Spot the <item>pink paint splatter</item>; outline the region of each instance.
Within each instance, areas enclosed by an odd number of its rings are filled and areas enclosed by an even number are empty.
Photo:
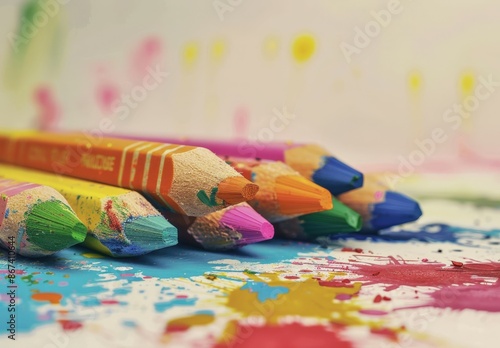
[[[449,287],[437,290],[431,294],[433,300],[430,304],[431,306],[441,308],[450,308],[458,310],[469,309],[492,312],[500,312],[500,283],[498,282],[494,285],[475,285],[469,286]]]
[[[162,51],[162,44],[160,39],[156,37],[148,37],[142,41],[138,47],[133,54],[132,59],[132,75],[135,82],[142,82],[145,76],[149,75],[148,69],[154,69],[161,59]]]
[[[35,90],[34,95],[35,102],[37,106],[38,110],[37,119],[37,129],[45,131],[51,131],[55,130],[61,114],[60,108],[54,96],[52,91],[49,87],[45,86],[40,86]]]
[[[102,111],[106,114],[111,114],[113,105],[118,99],[120,94],[119,89],[110,83],[103,83],[98,86],[96,91],[98,103]]]
[[[241,139],[243,139],[247,137],[249,122],[250,117],[247,108],[240,106],[235,110],[233,118],[235,139],[236,138]]]

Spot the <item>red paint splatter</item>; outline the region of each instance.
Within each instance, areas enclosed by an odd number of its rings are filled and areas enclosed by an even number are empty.
[[[136,275],[133,273],[123,273],[122,272],[121,277],[132,277]]]
[[[343,339],[339,335],[340,328],[329,326],[314,325],[312,326],[305,326],[295,323],[278,326],[264,326],[260,327],[233,323],[234,327],[234,334],[229,341],[220,342],[216,347],[218,348],[233,347],[238,347],[242,348],[249,347],[260,347],[264,348],[283,347],[291,348],[314,347],[325,347],[348,348],[353,347],[352,343]]]
[[[394,331],[388,328],[381,328],[375,329],[377,328],[373,328],[369,331],[374,334],[381,335],[388,339],[392,341],[397,342],[398,340],[397,332]]]
[[[176,298],[183,299],[188,298],[188,295],[180,294],[181,295],[176,295]]]
[[[105,211],[109,219],[110,223],[110,228],[116,231],[122,232],[122,226],[118,218],[114,212],[113,211],[113,202],[110,200],[108,200],[105,205]]]
[[[386,290],[396,289],[400,286],[440,286],[461,285],[469,283],[480,284],[485,280],[480,277],[489,277],[500,278],[500,263],[487,263],[465,264],[460,268],[445,268],[444,264],[433,263],[419,264],[404,264],[397,264],[375,265],[358,264],[352,272],[360,276],[359,280],[368,282],[368,284],[374,284],[378,283],[387,284]]]
[[[102,305],[116,305],[120,304],[120,302],[116,300],[110,299],[106,300],[102,300],[100,301]]]
[[[47,293],[36,293],[31,296],[33,300],[41,302],[49,302],[52,304],[59,304],[61,299],[64,297],[60,294],[56,293],[45,292]]]
[[[296,276],[286,276],[283,278],[291,280],[300,279],[300,277]]]
[[[34,92],[34,98],[38,109],[37,122],[37,129],[45,131],[51,131],[55,130],[61,113],[60,108],[54,96],[52,91],[49,87],[45,86],[39,86]]]
[[[373,301],[375,303],[380,303],[382,300],[382,296],[380,295],[376,295]]]
[[[334,297],[338,300],[342,301],[349,300],[353,297],[352,296],[348,294],[339,294]]]
[[[321,286],[326,287],[345,288],[353,288],[353,285],[342,281],[321,281],[321,280],[317,283]]]
[[[355,248],[345,247],[340,250],[343,252],[348,252],[363,253],[363,249],[359,248]]]
[[[142,81],[146,76],[150,74],[148,69],[152,69],[154,70],[156,66],[161,59],[162,51],[162,44],[160,39],[156,37],[148,37],[141,42],[139,46],[133,54],[132,59],[132,75],[135,81],[142,83]]]
[[[385,311],[370,309],[361,309],[359,312],[359,313],[367,315],[376,316],[380,316],[385,315],[388,313]]]
[[[245,107],[241,106],[235,110],[233,118],[235,137],[239,139],[243,139],[247,137],[249,121],[250,118],[248,110]]]
[[[461,267],[459,268],[463,267],[463,263],[458,261],[452,261],[452,265],[456,267]]]
[[[76,331],[82,328],[83,326],[83,324],[79,322],[68,320],[59,320],[59,322],[61,326],[64,331]]]
[[[182,332],[186,331],[191,328],[189,327],[191,326],[178,324],[172,325],[174,324],[169,324],[167,328],[165,329],[165,333],[169,333]]]
[[[422,261],[423,262],[428,262],[428,259],[427,258],[423,258]]]

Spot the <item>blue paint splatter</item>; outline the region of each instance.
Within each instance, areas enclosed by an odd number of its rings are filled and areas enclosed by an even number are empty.
[[[170,301],[164,302],[155,303],[155,310],[160,313],[163,312],[168,309],[177,306],[191,306],[195,304],[196,302],[196,298],[177,298]]]
[[[10,210],[8,207],[5,212],[4,218],[7,219],[9,216]]]
[[[266,283],[262,282],[248,281],[245,285],[241,287],[241,290],[248,290],[253,293],[253,292],[257,293],[257,297],[260,302],[264,302],[267,300],[276,300],[280,294],[285,294],[289,292],[288,288],[280,286],[271,286]]]

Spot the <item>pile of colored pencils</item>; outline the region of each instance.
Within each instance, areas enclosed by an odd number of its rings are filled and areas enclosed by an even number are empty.
[[[399,193],[390,191],[376,175],[365,175],[347,165],[319,146],[282,143],[263,144],[235,141],[208,141],[192,139],[156,138],[121,136],[113,138],[92,137],[82,133],[0,132],[0,246],[27,257],[46,256],[79,243],[98,252],[114,257],[138,256],[182,242],[194,244],[209,250],[225,250],[270,239],[275,235],[283,238],[312,241],[335,233],[378,230],[416,220],[422,215],[418,202]]]

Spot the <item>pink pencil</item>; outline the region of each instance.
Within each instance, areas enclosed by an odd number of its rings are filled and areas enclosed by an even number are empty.
[[[164,214],[173,225],[178,228],[180,241],[186,243],[198,245],[208,250],[228,250],[270,239],[274,236],[274,227],[251,207],[246,203],[240,203],[206,215],[201,217],[189,217],[174,213],[168,213],[164,212]]]
[[[152,141],[156,142],[179,143],[186,145],[204,147],[221,156],[230,156],[250,158],[257,158],[284,162],[302,175],[329,190],[334,196],[363,186],[363,174],[347,165],[331,155],[328,151],[319,146],[311,144],[297,144],[289,142],[281,142],[265,143],[253,142],[246,140],[208,140],[189,138],[153,137],[133,136],[118,136],[120,137]]]

